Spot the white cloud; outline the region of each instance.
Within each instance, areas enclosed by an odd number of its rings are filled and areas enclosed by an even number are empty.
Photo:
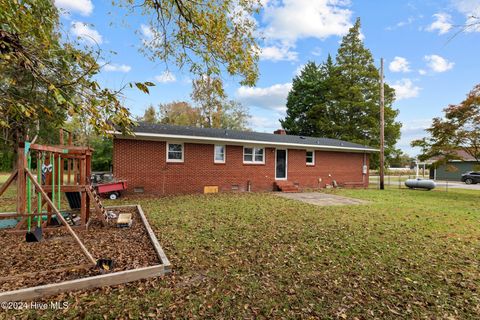
[[[174,74],[169,71],[165,71],[165,72],[160,75],[156,76],[155,75],[155,80],[160,83],[171,83],[176,81],[176,78]]]
[[[237,89],[236,94],[237,98],[245,105],[249,107],[256,107],[274,110],[278,112],[284,112],[286,109],[286,99],[291,88],[293,84],[289,83],[283,84],[276,84],[269,87],[259,88],[261,87],[250,87],[242,86]]]
[[[423,133],[424,130],[430,127],[432,123],[432,119],[431,119],[425,118],[427,119],[414,119],[407,122],[402,125],[401,131],[406,134],[419,133],[417,132]]]
[[[409,145],[413,140],[420,139],[429,134],[424,130],[431,126],[432,120],[431,118],[421,119],[415,119],[407,121],[409,122],[404,122],[401,129],[401,139],[397,143],[397,147],[399,147],[403,150],[411,154],[412,155],[420,152],[419,148],[413,148]]]
[[[417,86],[416,87],[410,79],[403,79],[399,81],[394,82],[396,83],[390,86],[395,89],[396,99],[399,100],[413,98],[418,96],[420,92],[421,88]]]
[[[407,59],[403,57],[395,56],[397,57],[394,57],[393,61],[390,62],[389,66],[389,70],[393,72],[409,72],[410,70],[409,63]]]
[[[480,17],[480,0],[452,0],[454,7],[461,13],[465,15],[466,20],[465,25],[468,26],[464,31],[471,32],[480,32],[480,25],[478,22],[478,17]]]
[[[419,69],[418,72],[420,75],[426,75],[427,71],[423,69]]]
[[[315,56],[320,56],[322,52],[322,49],[320,47],[316,47],[312,50],[311,54]]]
[[[260,49],[260,59],[262,60],[281,61],[296,61],[298,58],[298,52],[292,51],[291,51],[289,46],[267,46]]]
[[[438,13],[433,15],[433,16],[436,20],[430,25],[425,29],[428,31],[433,32],[438,31],[438,35],[439,33],[441,35],[446,33],[452,28],[451,17],[449,14],[443,13]]]
[[[143,36],[146,41],[150,41],[153,40],[154,36],[154,32],[150,26],[143,24],[141,24],[141,29],[140,29]]]
[[[454,64],[453,62],[450,62],[446,59],[438,55],[426,55],[424,58],[427,63],[427,65],[432,71],[440,73],[443,72],[447,71],[453,68]]]
[[[302,64],[298,66],[297,67],[294,72],[294,76],[299,76],[304,68],[305,66],[305,64]]]
[[[270,1],[266,3],[263,12],[262,21],[267,26],[262,30],[266,39],[283,41],[289,43],[295,43],[297,39],[313,37],[311,38],[324,39],[333,36],[341,36],[347,33],[352,24],[350,20],[353,12],[347,8],[351,1],[339,0],[285,0],[283,1]]]
[[[417,18],[410,16],[407,20],[401,21],[396,24],[397,25],[391,26],[386,27],[386,30],[389,31],[390,31],[407,26],[412,24]]]
[[[275,130],[281,127],[281,125],[278,119],[279,119],[283,116],[277,113],[277,117],[271,116],[272,117],[267,117],[257,116],[255,115],[250,118],[250,126],[256,131],[270,132],[271,133]]]
[[[91,0],[55,0],[55,6],[60,9],[62,9],[68,12],[77,12],[84,16],[89,16],[93,11],[94,6],[93,5]]]
[[[131,66],[123,64],[107,64],[104,66],[104,70],[108,72],[120,72],[127,73],[131,70]]]
[[[92,28],[92,27],[85,23],[81,22],[72,22],[71,28],[70,30],[73,35],[80,38],[88,44],[100,44],[103,42],[103,38],[98,31]]]

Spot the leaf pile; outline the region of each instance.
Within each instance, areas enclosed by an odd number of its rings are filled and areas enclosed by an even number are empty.
[[[0,242],[2,246],[0,264],[0,291],[5,291],[81,278],[100,274],[97,269],[90,267],[89,262],[71,235],[64,228],[50,232],[44,232],[44,241],[33,243],[25,243],[25,233],[8,233],[4,231],[0,231]],[[93,224],[88,231],[82,230],[75,230],[92,255],[96,258],[106,258],[114,260],[114,272],[148,266],[160,263],[153,248],[140,218],[135,209],[122,209],[114,210],[132,213],[134,221],[131,228],[119,229],[113,226],[103,228],[98,224]]]
[[[141,204],[156,232],[157,236],[173,266],[173,273],[165,277],[87,292],[76,292],[48,299],[70,301],[70,308],[62,312],[53,310],[12,312],[8,316],[57,318],[154,319],[196,318],[229,319],[247,318],[330,319],[425,319],[453,319],[480,318],[480,278],[478,270],[480,229],[478,203],[478,194],[473,191],[425,192],[392,189],[383,191],[375,190],[338,190],[336,194],[369,200],[365,206],[318,207],[266,194],[245,193],[185,196],[158,199],[152,198],[124,198],[124,202],[137,202]]]

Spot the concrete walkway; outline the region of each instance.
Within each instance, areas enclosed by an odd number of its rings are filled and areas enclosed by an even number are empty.
[[[368,203],[368,201],[329,194],[319,192],[291,193],[274,192],[273,194],[280,197],[296,200],[315,205],[322,206],[350,205],[355,205]]]

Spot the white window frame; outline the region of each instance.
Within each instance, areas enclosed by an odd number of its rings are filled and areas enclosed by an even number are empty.
[[[184,143],[174,142],[167,142],[166,145],[166,162],[177,163],[183,163],[184,161]],[[172,145],[175,144],[181,145],[181,159],[169,159],[169,145]]]
[[[215,144],[214,147],[214,163],[218,163],[222,164],[226,163],[226,145],[219,144]],[[217,160],[216,157],[216,148],[218,147],[223,147],[223,160]]]
[[[315,164],[315,150],[306,150],[305,154],[306,158],[306,165],[309,166],[314,166]],[[307,152],[312,152],[312,162],[307,162]]]
[[[243,163],[246,164],[265,164],[266,152],[266,148],[263,146],[243,146]],[[255,158],[255,149],[263,149],[263,156],[262,161],[256,161]],[[252,161],[245,161],[245,149],[247,148],[251,148],[252,150]]]

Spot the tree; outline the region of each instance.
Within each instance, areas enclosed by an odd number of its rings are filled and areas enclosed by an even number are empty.
[[[178,125],[189,126],[193,126],[198,127],[202,124],[200,113],[200,109],[192,107],[188,102],[177,102],[173,102],[164,104],[160,104],[159,109],[159,122],[165,124]]]
[[[407,154],[400,150],[396,150],[391,156],[388,162],[389,167],[398,168],[409,167],[414,160]]]
[[[450,105],[444,109],[444,118],[438,117],[433,119],[431,127],[426,130],[430,136],[414,141],[410,144],[415,147],[420,147],[422,151],[419,160],[425,160],[434,157],[439,157],[446,161],[459,159],[458,150],[462,150],[480,163],[480,84],[477,84],[468,94],[465,100],[456,105]]]
[[[216,127],[220,127],[223,103],[226,97],[223,87],[223,84],[220,78],[205,75],[194,80],[192,84],[193,86],[191,96],[192,100],[196,103],[200,111],[200,115],[202,119],[202,126],[211,128]]]
[[[379,73],[374,64],[373,56],[369,50],[365,48],[360,36],[360,21],[358,18],[354,25],[343,38],[337,53],[335,65],[330,57],[320,66],[310,63],[294,81],[292,89],[287,100],[287,116],[282,122],[282,126],[290,133],[339,139],[377,147],[379,146]],[[400,135],[401,123],[394,121],[399,112],[393,109],[394,90],[385,84],[385,141],[387,158],[396,150],[394,146]],[[371,163],[375,166],[377,161],[375,157]]]
[[[324,70],[314,62],[310,61],[303,67],[300,74],[293,79],[292,88],[288,94],[286,108],[287,106],[287,114],[286,118],[280,121],[283,128],[288,131],[289,134],[300,135],[315,135],[316,131],[316,126],[310,117],[310,111],[317,105],[321,103],[324,98],[323,91],[321,90],[322,84],[326,76],[323,72]],[[331,61],[330,55],[328,60]]]
[[[87,119],[89,124],[96,132],[105,133],[115,127],[127,131],[132,123],[129,110],[120,103],[119,99],[122,89],[116,90],[101,87],[95,79],[95,75],[99,72],[100,68],[97,62],[102,52],[85,47],[81,48],[78,43],[68,41],[60,32],[60,25],[58,11],[51,0],[24,0],[20,1],[0,0],[0,71],[2,75],[0,79],[0,126],[3,130],[3,149],[15,149],[19,142],[26,139],[28,134],[32,139],[37,132],[40,136],[39,141],[47,141],[57,132],[56,128],[61,127],[68,116],[78,115]],[[147,93],[151,82],[129,84]]]
[[[375,147],[379,146],[379,83],[380,79],[378,70],[374,64],[373,56],[369,50],[365,48],[360,36],[360,18],[343,39],[337,54],[335,72],[338,80],[335,92],[336,107],[341,112],[344,128],[340,138],[349,141],[370,145]],[[387,156],[395,150],[394,146],[400,137],[401,124],[395,121],[399,111],[392,108],[395,96],[394,91],[390,86],[385,85],[385,143]]]
[[[151,105],[145,110],[144,115],[141,119],[141,121],[148,123],[157,123],[158,121],[157,117],[157,113],[154,106],[152,105]]]
[[[188,66],[190,72],[199,76],[207,74],[217,78],[224,71],[231,75],[238,75],[242,78],[241,83],[245,85],[254,85],[258,77],[257,63],[259,56],[258,46],[255,40],[255,33],[257,24],[253,16],[261,7],[261,0],[200,0],[196,1],[186,0],[151,0],[147,1],[125,0],[117,0],[117,4],[128,9],[132,13],[138,10],[149,19],[149,38],[144,40],[144,47],[142,51],[149,57],[154,60],[158,59],[167,62],[172,62],[181,67]]]
[[[75,145],[88,146],[92,147],[95,151],[92,156],[92,170],[97,171],[107,171],[111,169],[113,152],[113,142],[111,138],[97,134],[89,123],[87,119],[76,114],[64,123],[63,127],[76,137],[73,142]]]
[[[195,107],[186,102],[173,102],[165,104],[160,104],[159,109],[159,122],[163,124],[179,125],[201,127],[210,127],[208,123],[204,120],[206,119],[202,114],[203,109],[200,107]],[[241,103],[231,100],[226,100],[226,99],[219,102],[222,107],[220,113],[214,117],[219,119],[214,124],[214,128],[220,128],[238,130],[248,130],[248,120],[250,116],[247,109]]]
[[[244,130],[249,130],[248,125],[248,120],[250,119],[250,115],[246,107],[239,102],[232,100],[228,100],[223,103],[223,111],[220,117],[220,128],[235,130],[246,131]]]

